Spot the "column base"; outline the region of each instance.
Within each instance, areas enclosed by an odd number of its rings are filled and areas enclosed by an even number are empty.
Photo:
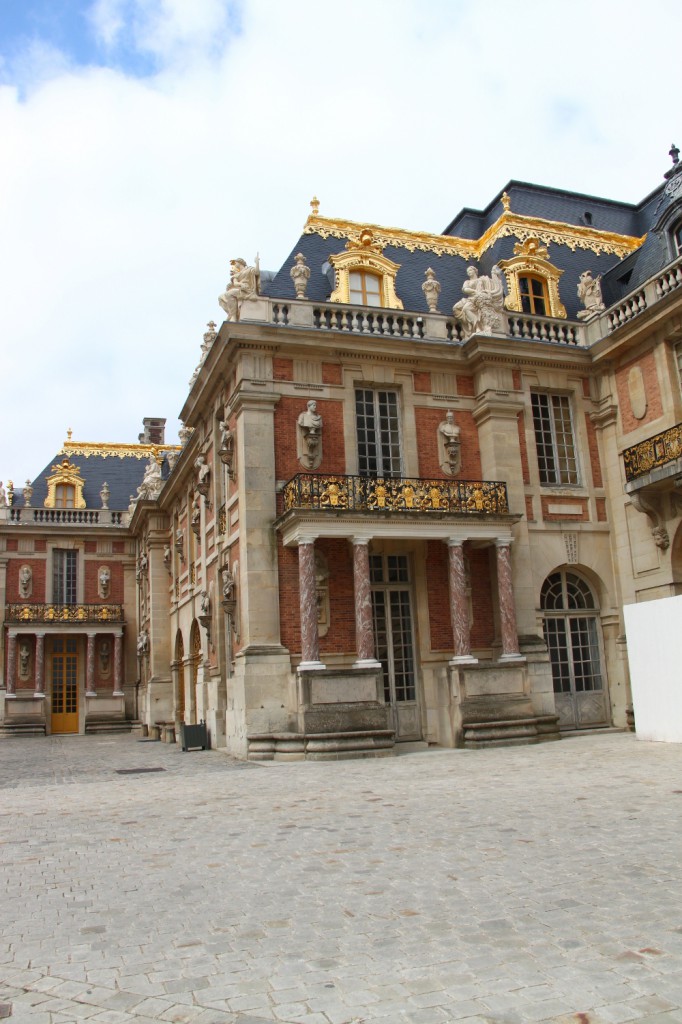
[[[525,656],[519,653],[512,653],[510,654],[504,654],[499,656],[498,661],[506,663],[511,662],[521,662],[525,664],[526,660]]]
[[[93,691],[86,691],[85,696],[91,698],[96,698],[97,696],[97,692]]]
[[[8,693],[5,695],[5,699],[16,699],[16,694],[14,693]]]
[[[352,669],[381,669],[382,667],[381,663],[373,658],[371,659],[357,659],[352,665]]]
[[[478,664],[478,659],[469,654],[470,655],[465,655],[455,656],[449,660],[448,664],[453,667],[463,665],[469,665]]]
[[[111,693],[113,697],[121,697],[125,696],[124,691],[120,690],[115,690]]]
[[[45,699],[47,695],[43,692],[35,692],[33,696],[35,700],[36,699]]]
[[[297,671],[299,672],[316,671],[325,670],[326,668],[325,664],[320,661],[311,661],[307,662],[301,662],[297,667]]]

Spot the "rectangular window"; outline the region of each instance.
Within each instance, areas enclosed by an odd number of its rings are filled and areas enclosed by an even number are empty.
[[[567,396],[532,393],[531,397],[533,420],[538,460],[540,483],[547,485],[575,485],[579,483],[577,458],[574,441],[569,400]]]
[[[397,393],[370,389],[357,389],[355,393],[356,403],[356,421],[358,444],[358,471],[361,476],[383,478],[400,477],[402,473],[400,436]]]
[[[77,551],[72,550],[54,549],[53,554],[53,604],[77,604]]]

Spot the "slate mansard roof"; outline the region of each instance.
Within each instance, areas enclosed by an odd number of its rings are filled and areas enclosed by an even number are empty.
[[[512,258],[518,241],[536,233],[548,250],[548,261],[562,271],[558,289],[569,320],[575,320],[582,306],[576,295],[580,274],[587,269],[602,277],[603,298],[608,307],[661,270],[672,259],[665,234],[658,227],[672,204],[677,204],[682,218],[682,197],[669,197],[664,182],[637,205],[511,180],[484,210],[462,209],[440,236],[319,217],[315,208],[284,265],[263,286],[263,293],[274,298],[295,300],[295,291],[290,274],[297,253],[302,252],[311,271],[306,297],[313,302],[327,302],[334,288],[334,272],[329,263],[330,256],[341,252],[365,228],[372,230],[386,257],[400,265],[396,278],[396,292],[408,312],[427,313],[428,307],[421,288],[427,267],[432,267],[441,286],[438,310],[450,315],[453,304],[460,299],[468,265],[475,265],[481,274],[489,275],[494,264]],[[682,163],[673,165],[666,178],[682,173]]]
[[[102,507],[100,493],[106,481],[110,491],[108,505],[111,510],[122,511],[128,509],[131,495],[135,496],[144,476],[152,446],[148,445],[86,444],[67,441],[64,445],[32,482],[33,492],[30,503],[33,508],[42,508],[47,494],[47,481],[66,458],[71,465],[77,467],[84,482],[83,495],[87,509],[98,509]],[[20,507],[25,505],[23,490],[17,489],[14,496],[13,505]],[[168,461],[164,458],[161,475],[166,479],[169,474]],[[172,445],[162,447],[172,449]]]

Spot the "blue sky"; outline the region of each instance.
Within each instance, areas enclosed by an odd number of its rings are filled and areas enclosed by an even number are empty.
[[[66,59],[66,64],[113,66],[118,67],[130,74],[147,74],[153,71],[154,63],[148,54],[142,54],[135,48],[130,23],[114,48],[108,49],[97,36],[91,15],[92,4],[81,0],[0,0],[0,53],[3,59],[0,71],[3,81],[21,84],[23,79],[31,77],[25,65],[25,56],[39,47],[59,51]]]
[[[207,321],[223,319],[216,299],[226,285],[231,257],[260,258],[263,269],[277,269],[295,244],[315,193],[324,215],[440,232],[463,207],[483,208],[511,178],[636,203],[661,183],[671,142],[682,143],[677,64],[661,58],[661,32],[670,40],[682,39],[682,4],[677,0],[648,0],[646,5],[613,0],[485,0],[207,0],[0,0],[0,224],[1,340],[2,415],[13,428],[0,431],[0,479],[24,483],[52,459],[72,426],[75,440],[135,441],[144,416],[165,416],[173,438]],[[34,408],[50,410],[47,416],[26,416],[27,394]]]

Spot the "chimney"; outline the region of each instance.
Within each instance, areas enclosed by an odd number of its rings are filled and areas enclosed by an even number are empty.
[[[166,418],[153,418],[145,417],[143,420],[143,431],[138,438],[139,442],[143,444],[152,444],[161,445],[165,443],[165,428]]]

